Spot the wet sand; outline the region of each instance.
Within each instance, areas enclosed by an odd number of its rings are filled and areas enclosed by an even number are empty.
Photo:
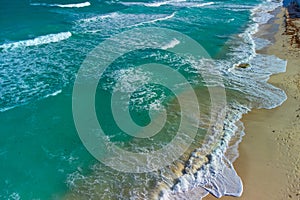
[[[239,148],[240,157],[233,163],[236,170],[243,180],[244,187],[244,191],[241,197],[222,197],[221,200],[232,200],[236,199],[247,200],[300,200],[300,48],[291,43],[300,33],[295,31],[293,35],[286,34],[286,30],[290,27],[286,27],[285,16],[286,10],[282,8],[276,18],[272,20],[263,28],[259,34],[269,37],[272,35],[274,44],[261,52],[271,54],[281,58],[287,60],[287,72],[272,76],[269,82],[285,91],[288,98],[280,107],[270,110],[261,109],[252,111],[243,117],[242,121],[244,122],[246,135],[244,136]],[[215,200],[215,197],[210,195],[204,198],[206,200]]]

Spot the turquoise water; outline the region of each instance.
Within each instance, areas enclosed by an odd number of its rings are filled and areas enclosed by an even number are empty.
[[[220,142],[232,137],[236,139],[242,135],[242,125],[236,124],[242,114],[253,108],[272,108],[282,103],[286,98],[284,92],[266,83],[269,75],[285,71],[285,62],[275,57],[255,54],[254,49],[269,44],[269,40],[256,38],[253,35],[258,25],[266,22],[270,17],[266,9],[274,9],[279,3],[258,0],[244,1],[237,0],[215,1],[174,1],[158,2],[146,1],[142,2],[114,1],[54,1],[50,0],[34,1],[19,0],[14,2],[3,0],[0,9],[0,135],[0,199],[62,199],[66,198],[95,199],[148,199],[158,193],[164,198],[182,195],[182,191],[189,191],[193,188],[201,188],[217,196],[227,194],[238,195],[241,191],[241,183],[237,177],[235,185],[229,186],[226,177],[224,183],[217,182],[216,185],[223,184],[224,188],[210,188],[206,182],[216,174],[223,174],[222,163],[233,161],[236,156],[223,157],[225,150]],[[193,173],[184,172],[185,176],[176,177],[168,167],[148,174],[129,174],[116,171],[100,163],[87,151],[77,133],[72,114],[72,95],[74,82],[78,71],[87,54],[101,42],[110,37],[121,32],[141,27],[154,27],[171,29],[187,35],[199,43],[209,54],[213,63],[212,68],[218,71],[222,76],[227,93],[228,108],[225,121],[220,121],[223,132],[208,142],[205,138],[209,135],[207,121],[209,117],[218,113],[204,114],[196,137],[189,151],[203,146],[220,147],[221,151],[214,149],[208,153],[213,157],[222,158]],[[179,58],[167,52],[148,49],[130,53],[115,62],[99,84],[96,97],[96,108],[97,116],[111,140],[121,147],[133,151],[157,149],[166,144],[173,138],[178,128],[178,103],[175,95],[167,88],[154,85],[146,85],[134,93],[129,104],[132,118],[138,124],[145,127],[150,121],[148,111],[151,106],[164,106],[168,108],[168,116],[167,124],[157,137],[145,141],[137,140],[123,132],[115,125],[110,109],[110,95],[113,89],[126,90],[134,80],[139,84],[149,75],[132,70],[135,65],[150,62],[164,63],[179,71],[204,98],[202,107],[206,111],[210,106],[207,88],[217,84],[204,82],[201,78],[201,73],[210,74],[211,69],[186,64]],[[182,41],[167,37],[161,42],[172,48]],[[248,62],[252,67],[244,70],[233,68],[234,64]],[[198,173],[199,181],[187,178]],[[179,158],[179,162],[186,162],[187,158]],[[163,187],[158,187],[160,182]]]

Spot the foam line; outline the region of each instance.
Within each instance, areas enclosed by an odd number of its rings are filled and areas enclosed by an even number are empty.
[[[89,2],[82,2],[84,3],[70,4],[55,4],[39,3],[32,3],[29,5],[34,6],[39,6],[54,7],[69,8],[78,8],[90,6],[92,4]]]
[[[6,49],[23,47],[36,46],[44,44],[52,43],[57,42],[68,39],[69,38],[72,36],[71,32],[60,32],[62,33],[43,35],[45,36],[40,36],[33,39],[26,40],[10,43],[8,43],[0,45],[0,48]]]

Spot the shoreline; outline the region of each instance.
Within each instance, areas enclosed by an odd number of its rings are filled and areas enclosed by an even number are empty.
[[[243,115],[242,122],[244,123],[245,127],[246,136],[244,136],[242,141],[239,146],[239,153],[240,155],[234,163],[234,166],[237,172],[242,178],[244,185],[244,193],[240,199],[252,200],[253,199],[275,199],[289,199],[285,196],[278,196],[286,193],[284,188],[288,188],[289,181],[286,178],[285,159],[279,160],[285,156],[285,151],[278,159],[277,155],[282,154],[279,150],[279,146],[277,133],[281,132],[282,127],[273,127],[273,124],[277,125],[281,118],[281,110],[276,108],[271,110],[251,110],[250,114]],[[263,25],[264,36],[272,41],[277,43],[277,39],[273,38],[275,32],[280,32],[271,25],[281,26],[278,24],[272,22],[282,20],[282,18],[275,20],[280,14],[273,18],[272,18],[269,23]],[[177,170],[180,177],[184,167],[180,162],[177,168],[173,170]],[[278,52],[269,53],[269,47],[258,51],[266,54],[267,52],[272,55],[276,55]],[[272,84],[285,90],[285,88],[281,86],[282,78]],[[225,200],[228,199],[230,200],[237,199],[236,197],[221,197]],[[217,199],[209,195],[203,199]],[[272,78],[278,75],[273,75],[271,79],[267,82],[272,82]],[[263,30],[259,30],[257,34],[261,34]],[[192,191],[199,195],[199,191]],[[277,56],[281,58],[286,59],[284,56]],[[72,200],[72,195],[68,197]],[[296,196],[297,191],[292,197]],[[270,29],[270,31],[266,31],[265,29]],[[264,121],[268,118],[268,122]],[[284,123],[287,124],[289,120]],[[283,142],[286,139],[282,139]]]
[[[287,69],[285,73],[272,75],[268,82],[275,86],[284,90],[289,98],[280,106],[271,110],[261,109],[259,110],[255,109],[243,116],[242,121],[245,127],[245,135],[242,141],[239,145],[239,156],[233,164],[238,174],[242,179],[244,187],[244,192],[240,198],[234,197],[222,197],[221,200],[228,200],[241,199],[250,200],[255,199],[270,200],[281,200],[283,199],[300,200],[300,159],[299,157],[300,147],[300,50],[289,44],[290,37],[286,34],[285,17],[285,9],[283,7],[278,14],[259,30],[258,34],[271,40],[273,44],[258,52],[276,56],[287,61]],[[216,198],[209,194],[204,200],[212,200]]]

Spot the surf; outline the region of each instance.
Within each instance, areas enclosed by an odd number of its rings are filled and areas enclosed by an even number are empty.
[[[73,33],[69,32],[60,32],[62,33],[50,34],[42,36],[39,36],[33,39],[26,40],[10,43],[8,43],[0,45],[0,48],[5,49],[13,49],[17,48],[35,46],[42,45],[46,44],[59,42],[63,40],[65,40],[71,37]]]
[[[54,7],[69,8],[78,8],[87,7],[91,5],[91,3],[89,2],[82,2],[84,3],[70,4],[55,4],[39,3],[32,3],[29,5],[34,6],[39,6]]]

